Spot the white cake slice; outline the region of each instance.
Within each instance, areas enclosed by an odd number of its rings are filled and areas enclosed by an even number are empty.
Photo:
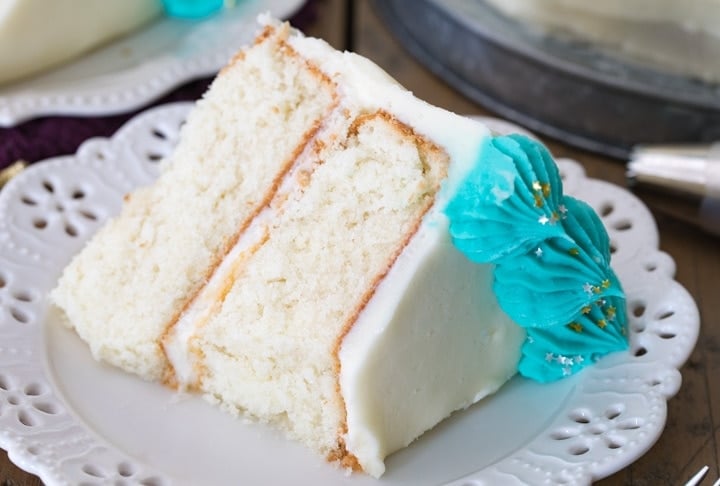
[[[198,392],[224,409],[275,426],[332,461],[377,477],[384,474],[384,457],[405,446],[446,417],[496,391],[516,373],[526,332],[501,310],[492,287],[494,265],[471,263],[451,242],[446,206],[479,163],[491,134],[484,125],[420,101],[367,59],[337,50],[267,18],[263,33],[224,68],[184,125],[178,147],[166,162],[158,182],[127,196],[121,214],[106,224],[66,269],[51,297],[97,359],[178,389]],[[542,215],[556,216],[542,202],[557,188],[535,181],[540,191],[529,197],[531,226],[545,228]],[[490,184],[480,192],[491,198],[510,194]],[[499,179],[511,184],[513,175],[499,164]]]

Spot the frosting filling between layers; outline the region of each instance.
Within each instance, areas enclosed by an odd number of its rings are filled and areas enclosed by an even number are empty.
[[[244,232],[199,293],[175,324],[171,327],[162,340],[162,345],[174,375],[169,381],[174,384],[181,390],[198,388],[201,376],[202,362],[192,344],[193,337],[197,331],[221,305],[236,273],[244,260],[250,256],[267,235],[267,228],[271,220],[273,209],[266,208],[253,221],[249,228]]]

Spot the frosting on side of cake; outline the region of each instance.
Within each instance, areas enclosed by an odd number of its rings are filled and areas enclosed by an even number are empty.
[[[114,38],[133,30],[150,21],[162,12],[160,0],[54,0],[49,2],[44,0],[6,0],[0,4],[0,83],[15,80],[62,63]]]
[[[515,325],[499,307],[492,291],[492,265],[471,265],[449,240],[447,217],[436,210],[426,217],[417,233],[399,257],[344,340],[339,355],[341,366],[340,383],[347,414],[346,448],[358,459],[364,471],[379,477],[385,469],[383,458],[408,444],[443,419],[452,411],[465,408],[494,392],[515,374],[525,331]]]

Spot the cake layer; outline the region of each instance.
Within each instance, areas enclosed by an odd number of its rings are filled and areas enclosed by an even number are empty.
[[[100,231],[66,269],[52,297],[81,337],[89,343],[95,357],[151,380],[161,379],[168,368],[160,340],[166,328],[176,320],[242,232],[273,196],[282,178],[319,128],[323,119],[336,103],[333,83],[283,44],[280,36],[266,36],[252,49],[224,70],[190,116],[182,131],[180,143],[156,184],[128,196],[121,214]]]

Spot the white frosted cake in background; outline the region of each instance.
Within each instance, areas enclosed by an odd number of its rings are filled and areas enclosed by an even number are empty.
[[[104,43],[138,28],[159,15],[163,9],[160,0],[4,0],[0,5],[0,83],[8,82],[32,75],[72,59]]]
[[[720,0],[692,0],[686,1],[664,0],[602,1],[580,0],[482,0],[509,16],[553,34],[564,34],[596,43],[600,46],[613,49],[627,56],[675,73],[689,76],[712,82],[720,80],[720,64],[716,62],[720,55]]]
[[[471,263],[451,240],[449,207],[468,208],[457,202],[480,167],[480,178],[500,176],[501,184],[470,188],[469,193],[500,198],[489,211],[505,207],[500,199],[517,201],[503,186],[534,170],[540,178],[516,189],[518,200],[532,203],[530,221],[500,216],[500,224],[541,229],[542,237],[572,241],[562,228],[565,211],[558,173],[549,156],[536,157],[541,149],[521,139],[495,140],[484,125],[421,102],[367,59],[335,49],[267,18],[262,34],[224,68],[184,125],[178,147],[164,165],[160,180],[127,196],[120,216],[107,223],[65,270],[51,297],[97,359],[178,389],[198,392],[227,411],[268,423],[344,467],[381,476],[386,455],[405,446],[452,413],[496,391],[521,368],[529,333],[500,308],[498,298],[515,298],[492,289],[499,264]],[[536,252],[545,245],[535,229],[500,245],[502,256],[523,254],[517,243]],[[593,302],[618,289],[615,282],[592,272],[572,288],[576,291],[594,281]],[[580,369],[560,358],[563,349],[553,348],[557,361],[529,363],[556,372],[550,379]],[[473,223],[459,217],[457,239],[474,238]],[[505,165],[515,157],[520,170]],[[572,311],[580,316],[585,300]]]

